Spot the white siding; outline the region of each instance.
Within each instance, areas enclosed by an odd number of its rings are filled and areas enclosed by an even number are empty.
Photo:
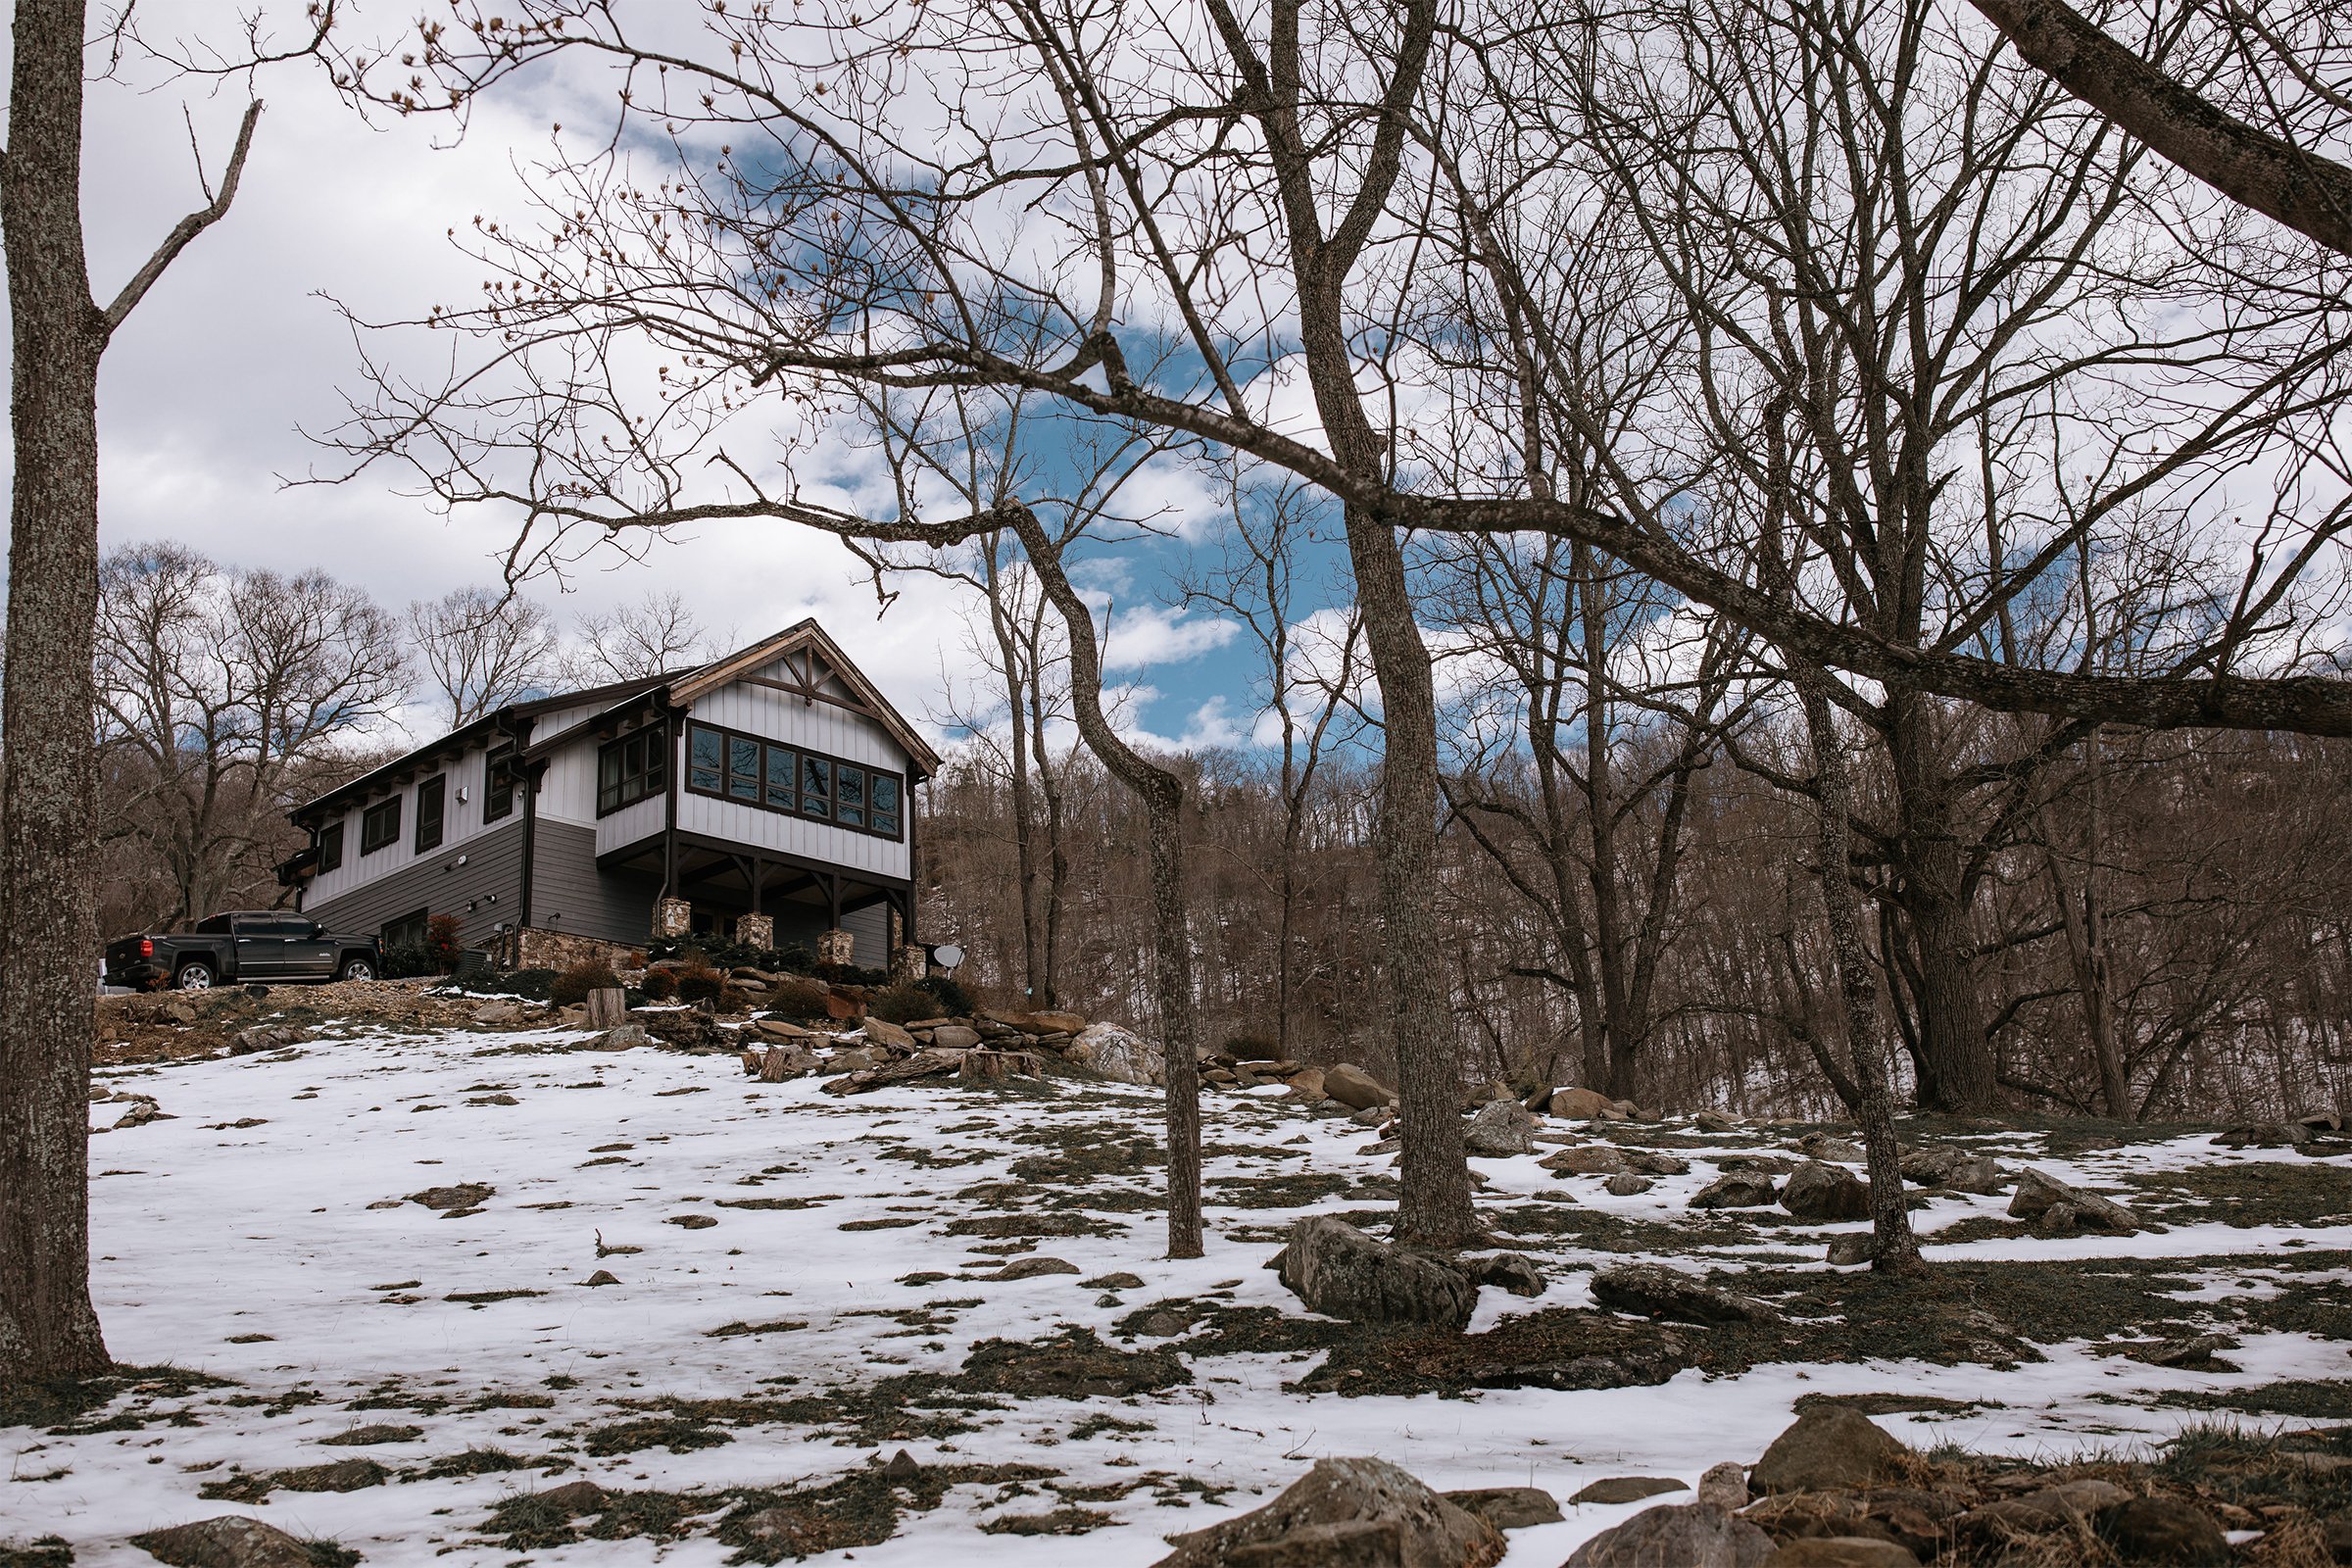
[[[596,824],[596,742],[591,737],[567,746],[550,759],[541,781],[536,807],[537,816],[585,825]],[[543,741],[561,734],[589,717],[597,710],[589,706],[548,712],[536,718],[532,732],[534,740]]]
[[[633,804],[596,822],[595,854],[601,856],[662,832],[665,822],[664,798],[656,796]]]
[[[454,862],[476,835],[520,821],[521,809],[518,797],[514,810],[500,821],[486,824],[482,819],[487,748],[477,746],[440,769],[447,779],[442,843],[419,856],[415,850],[416,779],[402,787],[401,831],[393,843],[364,858],[360,852],[361,820],[365,808],[386,798],[380,793],[346,810],[338,819],[344,823],[342,865],[312,880],[304,894],[305,908],[312,908],[421,861]]]
[[[879,723],[830,703],[809,701],[770,688],[738,682],[699,699],[692,707],[692,719],[906,775],[908,756]],[[903,831],[898,841],[687,792],[683,746],[671,761],[679,783],[679,830],[903,880],[909,876],[909,855]],[[781,666],[761,672],[783,677]],[[910,810],[903,795],[902,816]]]

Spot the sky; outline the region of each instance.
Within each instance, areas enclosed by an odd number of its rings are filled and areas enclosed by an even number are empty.
[[[478,216],[524,210],[515,164],[546,139],[551,103],[594,90],[592,83],[560,80],[482,104],[466,137],[452,145],[451,125],[386,119],[370,125],[336,97],[317,65],[298,63],[265,70],[257,87],[267,106],[232,211],[186,251],[120,331],[105,360],[100,389],[102,546],[175,539],[236,567],[327,570],[394,609],[461,587],[496,583],[513,520],[493,514],[439,516],[387,471],[329,485],[288,482],[334,469],[335,457],[305,433],[332,429],[359,384],[360,354],[333,302],[370,318],[408,318],[479,289],[479,271],[448,238]],[[781,523],[711,524],[651,544],[640,561],[610,559],[523,588],[565,621],[657,592],[680,592],[705,625],[742,644],[813,614],[917,723],[948,713],[945,671],[967,665],[960,593],[932,577],[907,576],[886,616],[863,570],[835,543]],[[223,166],[245,99],[242,84],[168,77],[149,68],[133,83],[93,82],[86,114],[84,204],[94,295],[107,301],[179,217],[203,204],[190,131],[214,176]],[[1233,632],[1160,602],[1184,545],[1150,540],[1092,564],[1088,582],[1114,614],[1107,652],[1113,677],[1133,688],[1124,720],[1134,732],[1174,745],[1225,745],[1247,736],[1250,668]],[[174,0],[143,13],[158,36],[235,38],[234,9],[205,0]],[[408,6],[359,21],[382,27]]]

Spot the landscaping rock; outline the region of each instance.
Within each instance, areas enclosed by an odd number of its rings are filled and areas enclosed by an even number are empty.
[[[2137,1216],[2125,1206],[2103,1197],[2070,1186],[2033,1168],[2022,1172],[2008,1211],[2012,1217],[2035,1220],[2043,1230],[2061,1232],[2079,1227],[2119,1235],[2134,1235],[2143,1227]]]
[[[1467,1275],[1446,1261],[1388,1246],[1337,1218],[1309,1215],[1294,1221],[1281,1259],[1279,1278],[1313,1311],[1349,1321],[1424,1323],[1458,1330],[1466,1325],[1475,1307],[1477,1287]]]
[[[1805,1134],[1796,1142],[1796,1149],[1810,1160],[1851,1163],[1862,1163],[1866,1157],[1866,1152],[1859,1144],[1820,1132]]]
[[[597,1288],[621,1284],[619,1280],[609,1271],[600,1268],[580,1284],[584,1287]]]
[[[1632,1173],[1625,1152],[1609,1145],[1589,1145],[1559,1150],[1538,1161],[1539,1165],[1561,1175],[1618,1175]]]
[[[1778,1321],[1780,1315],[1773,1307],[1753,1298],[1712,1287],[1695,1278],[1666,1266],[1650,1264],[1621,1264],[1600,1270],[1592,1277],[1591,1288],[1596,1302],[1609,1310],[1702,1325]]]
[[[1615,1196],[1636,1196],[1649,1191],[1654,1185],[1654,1178],[1635,1174],[1629,1171],[1610,1176],[1605,1184],[1606,1191]]]
[[[581,1480],[545,1490],[533,1494],[535,1501],[563,1512],[566,1518],[602,1512],[608,1505],[608,1495],[602,1487],[591,1481]]]
[[[1702,1110],[1692,1114],[1692,1123],[1700,1131],[1715,1135],[1730,1133],[1738,1128],[1739,1124],[1735,1119],[1725,1114],[1709,1110]]]
[[[1830,1240],[1826,1262],[1835,1267],[1847,1267],[1872,1262],[1876,1253],[1876,1237],[1869,1231],[1837,1235]]]
[[[1741,1172],[1731,1172],[1718,1177],[1690,1200],[1689,1207],[1706,1209],[1772,1206],[1777,1199],[1779,1190],[1769,1175]]]
[[[2211,1140],[2215,1146],[2236,1149],[2251,1148],[2281,1148],[2300,1149],[2312,1142],[2314,1130],[2300,1121],[2239,1125],[2229,1129]]]
[[[1996,1540],[2008,1534],[2035,1534],[2069,1528],[2132,1498],[2132,1494],[2118,1485],[2087,1478],[2018,1496],[1999,1499],[1966,1511],[1953,1520],[1955,1528],[1967,1532],[1992,1535]]]
[[[1749,1505],[1750,1497],[1745,1467],[1735,1461],[1725,1461],[1709,1467],[1702,1476],[1696,1490],[1696,1501],[1734,1511]]]
[[[1990,1157],[1950,1148],[1935,1147],[1910,1152],[1902,1157],[1900,1169],[1905,1180],[1915,1185],[1939,1187],[1979,1195],[1989,1195],[2005,1189],[2013,1178]]]
[[[1395,1092],[1353,1064],[1344,1062],[1324,1069],[1324,1091],[1332,1099],[1356,1110],[1366,1110],[1393,1104],[1396,1098]]]
[[[917,1048],[912,1036],[900,1025],[870,1015],[864,1020],[863,1031],[868,1041],[896,1051],[911,1053]]]
[[[131,1537],[129,1543],[173,1568],[316,1568],[317,1561],[301,1541],[256,1518],[228,1515],[155,1531]]]
[[[1445,1500],[1488,1522],[1499,1531],[1510,1531],[1544,1524],[1561,1522],[1564,1516],[1552,1494],[1532,1486],[1451,1491],[1442,1494]]]
[[[1678,1568],[1758,1568],[1776,1550],[1772,1539],[1756,1526],[1718,1507],[1697,1503],[1653,1507],[1589,1541],[1570,1557],[1565,1568],[1658,1568],[1670,1564]]]
[[[1478,1285],[1495,1287],[1517,1296],[1532,1298],[1542,1296],[1545,1288],[1544,1278],[1534,1262],[1521,1253],[1502,1252],[1484,1256],[1465,1258],[1461,1261]]]
[[[2200,1568],[2231,1562],[2233,1554],[2219,1525],[2207,1510],[2175,1496],[2141,1496],[2102,1511],[2098,1521],[2098,1533],[2124,1560],[2136,1564],[2161,1564],[2180,1568]]]
[[[1799,1166],[1789,1177],[1781,1194],[1780,1202],[1797,1217],[1819,1221],[1839,1221],[1866,1218],[1869,1214],[1869,1192],[1864,1183],[1843,1169],[1812,1159]]]
[[[479,1207],[497,1190],[489,1184],[470,1183],[430,1189],[409,1196],[408,1200],[435,1210],[450,1211]]]
[[[1808,1407],[1767,1449],[1748,1477],[1754,1489],[1768,1494],[1865,1488],[1896,1480],[1907,1448],[1857,1411],[1842,1405],[1825,1404]]]
[[[1293,1095],[1311,1103],[1319,1102],[1328,1098],[1323,1069],[1315,1067],[1304,1067],[1288,1080]]]
[[[1209,1528],[1171,1538],[1175,1549],[1153,1568],[1489,1568],[1505,1554],[1505,1542],[1494,1524],[1444,1498],[1398,1467],[1375,1458],[1324,1459],[1265,1506]]]
[[[1060,1034],[1079,1035],[1089,1027],[1087,1020],[1075,1013],[1055,1010],[1046,1010],[1027,1014],[1027,1021],[1031,1031],[1042,1035]]]
[[[629,1022],[608,1030],[588,1045],[588,1049],[612,1052],[623,1051],[653,1045],[653,1040],[644,1027]]]
[[[1531,1152],[1537,1124],[1535,1116],[1513,1099],[1491,1099],[1472,1116],[1464,1134],[1465,1151],[1473,1156],[1501,1157]]]
[[[1555,1090],[1550,1097],[1548,1108],[1550,1115],[1568,1118],[1620,1120],[1624,1117],[1612,1102],[1598,1092],[1585,1088],[1565,1088]]]
[[[1897,1543],[1870,1537],[1810,1537],[1787,1542],[1765,1560],[1762,1568],[1920,1568],[1920,1560],[1912,1551]]]
[[[1575,1494],[1570,1500],[1573,1504],[1619,1504],[1641,1500],[1653,1496],[1689,1490],[1688,1484],[1677,1479],[1657,1477],[1614,1477],[1593,1482]]]
[[[1650,1151],[1627,1150],[1624,1153],[1630,1168],[1634,1171],[1654,1176],[1687,1174],[1690,1168],[1689,1161],[1679,1156]]]
[[[981,1037],[975,1029],[962,1024],[943,1024],[933,1029],[931,1045],[939,1051],[961,1051],[975,1049],[981,1044]]]
[[[1131,1031],[1109,1022],[1086,1026],[1062,1052],[1063,1060],[1115,1081],[1150,1087],[1160,1085],[1164,1078],[1164,1056],[1158,1049]]]
[[[1034,1255],[1012,1259],[991,1274],[980,1276],[987,1281],[1006,1282],[1053,1275],[1076,1275],[1083,1272],[1078,1266],[1063,1259],[1049,1256]]]

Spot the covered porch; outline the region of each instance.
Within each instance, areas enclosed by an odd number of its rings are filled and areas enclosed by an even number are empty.
[[[898,951],[916,942],[913,888],[903,880],[677,831],[657,834],[597,857],[600,874],[651,879],[665,891],[656,907],[655,937],[705,934],[757,947],[806,946],[822,960],[885,968]]]

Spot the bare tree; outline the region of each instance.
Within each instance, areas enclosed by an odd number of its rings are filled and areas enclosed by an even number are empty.
[[[692,667],[714,658],[720,640],[703,626],[679,591],[654,591],[605,613],[583,614],[574,623],[572,647],[564,664],[568,681],[582,687],[636,680]]]
[[[97,595],[97,377],[104,352],[156,283],[195,239],[228,214],[244,172],[263,105],[251,99],[217,180],[197,163],[203,204],[180,219],[109,301],[92,296],[81,211],[86,54],[94,28],[84,0],[17,0],[13,31],[7,148],[0,158],[0,234],[5,244],[12,335],[13,483],[4,692],[6,775],[0,790],[0,1378],[69,1379],[102,1373],[110,1362],[88,1288],[86,1102],[93,1023],[88,999],[96,933],[95,777],[88,759]],[[318,48],[334,21],[332,4],[314,5],[291,51],[266,49],[254,23],[250,64]],[[129,16],[126,5],[105,24],[120,37]]]
[[[478,588],[456,589],[438,600],[414,602],[406,612],[405,623],[431,688],[447,705],[447,724],[454,730],[522,696],[545,689],[559,674],[563,652],[546,610],[518,595]]]

